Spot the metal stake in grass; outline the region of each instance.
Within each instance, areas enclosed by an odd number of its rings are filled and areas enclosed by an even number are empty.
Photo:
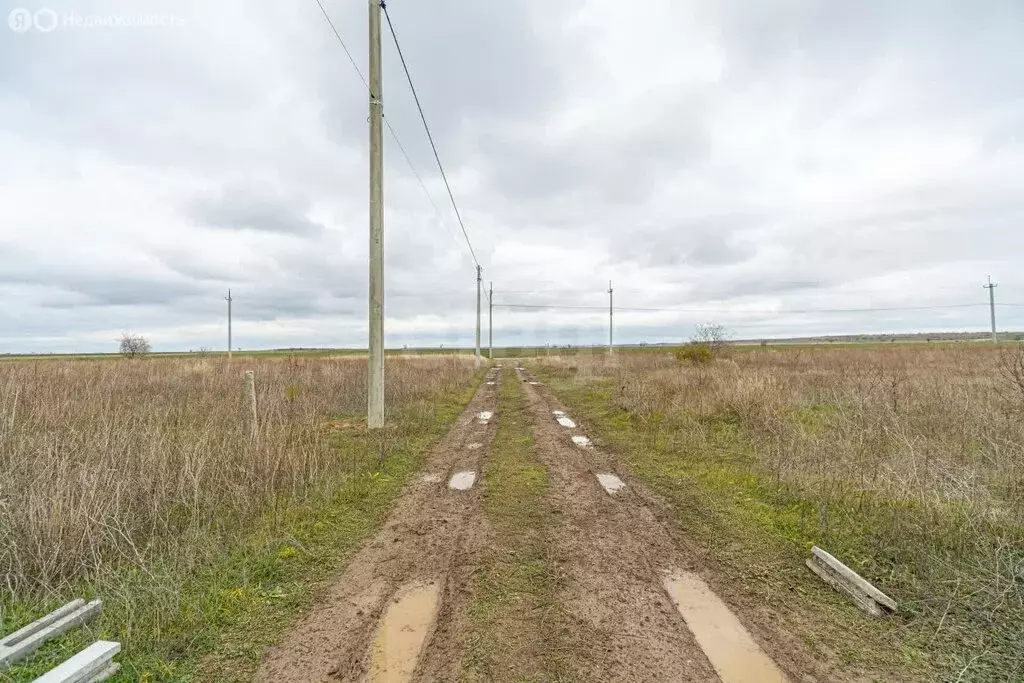
[[[250,418],[251,438],[254,442],[257,437],[259,428],[258,421],[257,400],[255,387],[254,372],[250,370],[244,371],[244,381],[245,393],[250,410]]]

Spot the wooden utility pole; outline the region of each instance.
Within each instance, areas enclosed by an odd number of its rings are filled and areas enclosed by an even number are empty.
[[[489,359],[493,359],[493,284],[492,280],[489,284],[489,294],[488,296],[489,304]]]
[[[370,160],[369,245],[369,339],[368,406],[367,422],[370,429],[382,428],[384,424],[384,352],[383,313],[384,297],[383,274],[383,170],[382,127],[383,123],[380,0],[368,0],[369,16],[369,104]]]
[[[481,299],[482,277],[482,267],[478,264],[476,268],[477,277],[476,324],[476,338],[475,361],[478,368],[482,362],[481,353]]]
[[[231,291],[230,288],[226,299],[228,306],[228,360],[232,360],[232,298]]]
[[[994,298],[994,290],[998,285],[991,282],[991,275],[988,278],[988,284],[983,286],[985,288],[989,290],[990,304],[991,329],[992,339],[993,343],[998,343]]]
[[[612,282],[610,279],[608,288],[609,300],[609,335],[608,350],[610,356],[613,352],[613,293]]]

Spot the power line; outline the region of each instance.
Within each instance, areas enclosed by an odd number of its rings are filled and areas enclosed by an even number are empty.
[[[966,303],[964,304],[955,304],[924,306],[861,308],[833,309],[713,309],[707,308],[697,309],[631,307],[616,307],[615,311],[642,312],[712,313],[745,313],[778,314],[827,313],[895,312],[900,311],[949,309],[988,306],[982,303]],[[588,306],[545,304],[494,304],[498,307],[514,309],[525,309],[542,310],[546,309],[569,310],[606,311],[608,307],[602,306]]]
[[[431,204],[439,221],[453,239],[456,239],[444,218],[421,176],[407,153],[390,121],[384,115],[383,120],[402,155],[418,182],[421,188]],[[318,6],[322,14],[345,53],[354,70],[368,92],[369,85],[350,51],[320,0],[314,0]],[[473,254],[474,261],[477,259]]]
[[[415,101],[421,120],[423,124],[437,164],[439,170],[445,185],[457,219],[475,263],[479,268],[479,263],[474,251],[451,188],[441,161],[416,90],[388,11],[385,2],[381,1],[381,6],[383,10],[404,71]]]

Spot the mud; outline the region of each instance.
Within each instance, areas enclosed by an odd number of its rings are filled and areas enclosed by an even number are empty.
[[[471,523],[480,511],[479,490],[451,491],[445,483],[453,473],[465,470],[479,471],[496,429],[495,414],[499,387],[482,384],[452,429],[427,456],[423,472],[430,474],[444,473],[437,483],[413,477],[380,530],[353,555],[344,570],[325,590],[316,604],[277,645],[265,653],[255,680],[288,683],[316,681],[365,681],[370,674],[379,625],[402,585],[435,585],[439,596],[435,633],[445,628],[445,613],[463,598],[459,568],[465,564],[463,547],[477,528]],[[434,642],[429,633],[426,648],[445,659],[446,641]],[[488,413],[488,423],[482,424],[476,419],[479,413]],[[471,451],[465,447],[472,442],[484,445]]]
[[[711,662],[723,683],[785,683],[786,678],[771,659],[767,657],[736,617],[700,577],[691,572],[675,571],[666,575],[663,584],[699,645]]]
[[[371,649],[370,682],[375,683],[406,683],[412,679],[423,648],[436,617],[440,595],[439,584],[414,582],[401,588],[387,609],[379,627]]]

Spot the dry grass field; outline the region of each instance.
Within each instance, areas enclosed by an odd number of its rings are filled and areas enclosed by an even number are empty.
[[[538,372],[581,418],[602,444],[620,453],[629,469],[666,498],[678,513],[676,522],[737,585],[776,608],[781,625],[801,633],[810,645],[866,667],[880,656],[912,676],[956,680],[1024,680],[1024,407],[1024,350],[966,345],[732,349],[710,363],[682,363],[670,351],[538,359]],[[900,614],[885,623],[862,619],[801,565],[812,543],[823,546],[899,600]]]
[[[214,649],[248,667],[276,631],[273,622],[300,609],[316,579],[336,568],[338,557],[375,526],[427,444],[441,436],[470,396],[474,371],[470,357],[388,358],[387,397],[390,427],[368,435],[360,418],[365,409],[365,358],[296,356],[241,359],[229,366],[224,358],[0,361],[0,564],[2,600],[1,632],[7,632],[76,595],[104,598],[106,610],[97,632],[125,644],[123,680],[189,680],[204,654]],[[35,663],[0,676],[27,680],[85,641],[72,638],[44,652]],[[254,435],[241,379],[243,368],[256,372],[259,426]]]

